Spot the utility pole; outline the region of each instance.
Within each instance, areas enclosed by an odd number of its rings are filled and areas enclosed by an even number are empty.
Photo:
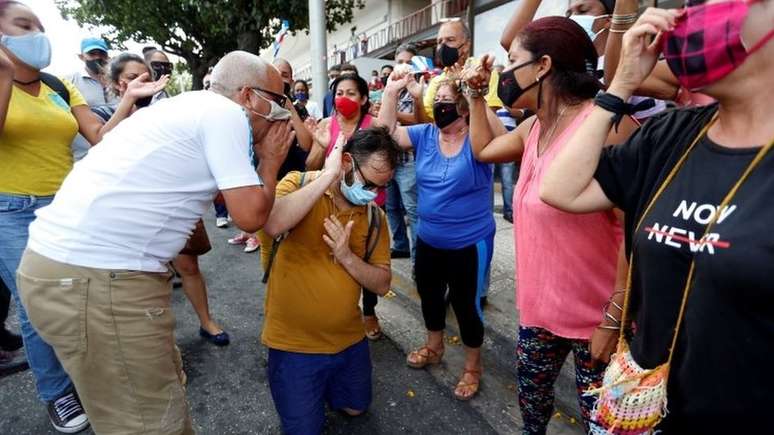
[[[309,23],[311,47],[312,84],[313,86],[313,99],[318,105],[322,109],[327,89],[327,40],[325,20],[325,9],[324,0],[309,0]]]

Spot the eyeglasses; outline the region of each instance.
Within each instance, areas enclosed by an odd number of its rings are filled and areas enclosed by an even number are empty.
[[[370,191],[377,191],[375,190],[386,188],[386,186],[380,185],[372,182],[365,177],[356,161],[355,161],[353,157],[353,165],[355,169],[364,182],[363,189]]]
[[[286,106],[287,98],[285,95],[280,94],[258,87],[251,87],[251,89],[261,92],[270,96],[270,99],[276,103],[280,106],[284,108]]]

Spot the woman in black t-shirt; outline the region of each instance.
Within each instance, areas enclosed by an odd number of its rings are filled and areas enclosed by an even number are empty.
[[[624,36],[622,61],[606,96],[599,97],[597,106],[550,168],[541,187],[542,200],[566,211],[585,213],[619,207],[626,212],[626,239],[632,262],[628,305],[622,297],[610,305],[609,314],[620,320],[622,313],[615,305],[627,304],[626,317],[634,322],[632,340],[622,342],[621,352],[629,350],[634,363],[644,369],[653,369],[669,361],[667,382],[668,413],[656,428],[666,434],[711,433],[762,433],[771,425],[760,418],[768,413],[774,380],[770,370],[774,365],[774,283],[771,270],[774,263],[774,232],[769,228],[774,219],[774,152],[774,121],[770,109],[774,94],[771,79],[774,75],[774,1],[749,2],[712,0],[680,11],[649,9]],[[719,102],[707,107],[671,111],[655,116],[623,145],[602,149],[616,114],[626,110],[624,103],[654,67],[662,50],[671,70],[686,88],[703,92]],[[589,153],[595,146],[601,153]]]

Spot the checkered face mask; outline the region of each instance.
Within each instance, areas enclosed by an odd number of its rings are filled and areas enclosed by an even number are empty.
[[[760,48],[774,36],[774,29],[748,50],[741,38],[741,30],[748,13],[749,4],[755,0],[721,2],[687,7],[675,26],[674,30],[665,34],[663,52],[667,64],[682,86],[691,91],[697,91],[718,81],[730,73],[745,61],[747,57]]]

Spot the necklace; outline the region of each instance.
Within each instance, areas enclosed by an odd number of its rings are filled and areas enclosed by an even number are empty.
[[[445,134],[442,132],[439,133],[439,137],[442,143],[447,144],[452,144],[458,140],[462,136],[466,135],[469,127],[465,126],[458,131],[454,133],[449,133]]]
[[[543,155],[546,150],[550,145],[554,134],[565,112],[569,106],[567,105],[562,108],[557,117],[551,129],[546,141],[544,143],[546,147],[543,151]],[[536,151],[538,158],[542,155],[540,151],[540,139],[538,139],[538,146],[536,147]]]
[[[26,85],[30,85],[37,82],[41,80],[39,76],[38,78],[35,79],[27,82],[24,82],[19,80],[13,79],[13,82],[18,84],[26,86]]]

